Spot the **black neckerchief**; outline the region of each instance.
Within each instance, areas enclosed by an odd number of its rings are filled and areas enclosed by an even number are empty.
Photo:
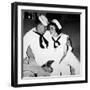
[[[44,49],[45,47],[43,44],[43,42],[46,44],[46,49],[48,46],[48,42],[43,35],[45,34],[41,34],[35,31],[34,31],[36,34],[40,36],[39,39],[39,41],[40,47]]]
[[[59,40],[61,37],[60,35],[57,39],[56,41],[52,36],[52,40],[54,41],[54,48],[58,48],[56,47],[60,46],[60,44]],[[57,43],[58,45],[59,46],[56,45]]]

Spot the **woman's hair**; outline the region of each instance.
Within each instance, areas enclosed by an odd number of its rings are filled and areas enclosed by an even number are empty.
[[[50,25],[53,25],[55,28],[57,34],[59,35],[61,32],[61,31],[57,26],[55,23],[51,22],[48,24],[48,30],[50,30]]]

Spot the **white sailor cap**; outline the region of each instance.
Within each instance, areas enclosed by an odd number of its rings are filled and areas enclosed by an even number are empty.
[[[56,24],[58,28],[59,29],[63,28],[62,27],[60,23],[57,19],[53,19],[52,22]]]
[[[49,22],[48,23],[48,19],[43,15],[40,15],[39,18],[40,22],[45,26],[47,26]]]

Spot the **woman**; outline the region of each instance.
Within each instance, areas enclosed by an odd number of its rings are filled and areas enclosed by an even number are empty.
[[[55,76],[59,75],[57,76],[66,75],[76,75],[80,74],[80,65],[79,61],[76,57],[72,52],[72,48],[70,42],[69,36],[65,34],[64,35],[61,31],[62,26],[61,25],[58,21],[59,20],[53,19],[48,26],[50,30],[50,32],[51,38],[47,40],[49,40],[49,48],[52,48],[53,53],[52,57],[53,55],[54,63],[52,64],[53,72],[52,71],[51,76]]]

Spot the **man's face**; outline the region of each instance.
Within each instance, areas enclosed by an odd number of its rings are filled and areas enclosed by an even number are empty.
[[[40,24],[37,25],[37,30],[40,34],[44,34],[46,30],[44,25]]]

